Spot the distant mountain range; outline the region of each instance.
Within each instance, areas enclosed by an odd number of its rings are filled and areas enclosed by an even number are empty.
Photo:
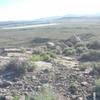
[[[69,15],[58,16],[54,16],[42,18],[30,20],[26,20],[18,21],[1,21],[0,23],[8,23],[6,22],[11,23],[16,23],[14,22],[19,23],[23,22],[28,23],[32,22],[37,23],[39,22],[40,24],[40,20],[42,22],[46,21],[55,20],[64,19],[62,18],[66,19],[64,18],[68,19],[77,18],[100,18],[100,14],[88,15],[79,15],[67,14]]]
[[[78,20],[83,19],[89,19],[87,20],[92,19],[100,19],[100,14],[96,15],[91,15],[93,16],[87,15],[89,16],[85,15],[87,16],[83,15],[85,16],[73,15],[69,14],[71,15],[57,16],[55,16],[43,18],[32,20],[28,21],[30,20],[22,21],[1,21],[0,24],[0,28],[5,27],[5,26],[8,27],[15,27],[20,26],[33,25],[44,24],[55,23],[59,22],[57,23],[62,22],[63,22],[70,19],[78,19],[76,20],[80,19]]]

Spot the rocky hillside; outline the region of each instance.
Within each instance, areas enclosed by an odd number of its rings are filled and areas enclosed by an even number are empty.
[[[98,49],[98,50],[91,47],[94,47],[90,45],[93,45],[94,41],[90,42],[92,37],[94,37],[94,35],[88,34],[85,35],[75,35],[66,40],[58,40],[60,41],[49,40],[40,45],[35,46],[31,48],[2,48],[0,51],[1,56],[0,57],[0,100],[93,100],[93,95],[94,91],[95,81],[94,77],[99,80],[99,73],[97,69],[96,68],[100,69],[96,66],[94,71],[94,62],[97,64],[99,60],[100,62],[99,49],[99,43],[95,45]],[[88,57],[92,57],[89,60]],[[89,54],[92,52],[92,55]]]

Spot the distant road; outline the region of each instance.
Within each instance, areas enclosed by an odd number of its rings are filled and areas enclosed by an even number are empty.
[[[41,27],[49,26],[58,25],[58,23],[53,23],[49,24],[44,24],[32,25],[19,26],[11,27],[3,27],[0,29],[21,29],[26,28],[24,29],[28,28],[32,28]]]

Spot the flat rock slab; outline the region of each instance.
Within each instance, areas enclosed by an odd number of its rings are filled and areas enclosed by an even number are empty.
[[[36,70],[43,70],[48,69],[52,69],[52,64],[48,62],[40,61],[36,61],[38,62],[34,62],[36,66]]]

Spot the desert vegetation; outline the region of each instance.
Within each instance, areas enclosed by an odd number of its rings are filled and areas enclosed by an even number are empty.
[[[0,35],[0,48],[0,100],[68,100],[93,100],[95,92],[95,99],[98,99],[100,96],[100,45],[99,37],[100,39],[99,30],[99,23],[96,22],[98,21],[93,20],[89,22],[86,19],[82,22],[77,19],[78,23],[72,22],[69,23],[71,24],[67,24],[68,20],[63,20],[63,22],[58,20],[59,24],[52,27],[52,26],[41,27],[37,27],[33,29],[29,28],[25,29],[20,29],[4,30],[0,29],[0,32],[5,33]]]

